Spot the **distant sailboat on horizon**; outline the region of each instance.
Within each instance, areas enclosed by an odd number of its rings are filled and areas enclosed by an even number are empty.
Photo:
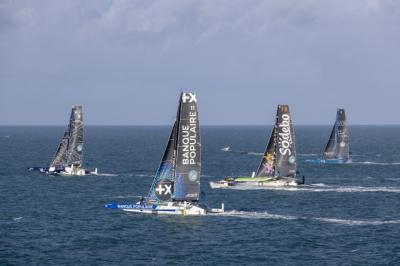
[[[115,209],[121,209],[124,211],[137,213],[152,214],[185,215],[204,215],[210,212],[224,212],[223,203],[221,209],[211,209],[204,205],[198,203],[200,198],[201,147],[200,136],[200,131],[196,95],[193,93],[181,93],[178,107],[177,116],[170,134],[161,162],[154,178],[147,197],[142,197],[140,201],[135,204],[120,204],[112,203],[105,205],[106,208]]]
[[[307,162],[321,164],[336,164],[351,163],[350,155],[349,138],[349,133],[348,129],[346,125],[346,117],[344,109],[337,109],[336,119],[334,124],[328,141],[323,153],[323,157],[320,159],[310,160],[306,160]]]
[[[251,177],[227,177],[222,180],[210,183],[211,188],[220,188],[229,187],[241,184],[261,186],[270,186],[274,187],[289,186],[297,186],[299,183],[296,178],[296,153],[294,133],[291,116],[288,105],[278,105],[276,117],[274,126],[263,156],[257,171],[253,173]]]
[[[35,170],[52,175],[81,176],[90,174],[95,175],[97,174],[97,168],[92,172],[82,168],[83,160],[84,133],[82,106],[78,105],[72,107],[69,123],[60,142],[53,158],[48,167],[30,167],[29,170],[33,171]]]

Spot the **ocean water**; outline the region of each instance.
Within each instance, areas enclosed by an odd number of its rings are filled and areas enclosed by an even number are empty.
[[[258,165],[270,131],[269,127],[202,127],[202,187],[203,195],[201,201],[213,207],[218,207],[224,201],[226,213],[201,217],[142,216],[103,208],[104,204],[112,202],[133,203],[137,196],[146,194],[161,158],[171,127],[88,127],[85,132],[85,166],[89,168],[98,167],[103,176],[67,177],[53,177],[26,171],[27,166],[46,166],[53,155],[64,127],[0,127],[0,264],[23,265],[203,265],[211,264],[268,265],[391,265],[400,265],[400,126],[350,126],[351,147],[353,163],[345,165],[309,165],[304,160],[317,158],[326,143],[331,128],[327,126],[299,126],[295,127],[299,169],[306,177],[306,185],[298,188],[266,189],[247,190],[242,189],[211,190],[207,182],[231,175],[250,175]],[[232,147],[232,152],[224,152],[219,149],[228,145]]]

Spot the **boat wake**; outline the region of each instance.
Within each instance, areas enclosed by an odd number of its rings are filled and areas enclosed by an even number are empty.
[[[334,186],[326,185],[322,183],[315,183],[317,184],[306,185],[302,185],[297,187],[293,186],[279,187],[270,187],[254,185],[244,184],[239,184],[231,187],[221,188],[224,189],[247,190],[272,190],[285,191],[308,192],[328,192],[351,193],[374,192],[376,192],[400,193],[400,187],[373,187],[351,186]]]
[[[297,216],[289,215],[273,214],[266,212],[254,212],[231,210],[233,211],[229,211],[222,213],[214,213],[209,215],[213,216],[234,217],[249,219],[264,219],[287,220],[306,220],[337,224],[343,225],[356,226],[366,226],[371,225],[378,226],[376,225],[395,224],[400,224],[400,219],[392,220],[357,220],[345,219],[331,218],[315,217]]]

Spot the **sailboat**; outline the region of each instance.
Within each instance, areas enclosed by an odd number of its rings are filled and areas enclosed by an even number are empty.
[[[253,172],[252,177],[228,177],[216,182],[210,182],[211,188],[218,188],[229,187],[241,184],[278,187],[285,186],[297,186],[299,183],[296,178],[296,154],[294,133],[291,116],[288,105],[278,105],[276,119],[267,145],[261,161],[256,172]]]
[[[338,164],[347,163],[351,162],[350,156],[349,139],[349,134],[348,129],[346,125],[346,117],[344,109],[337,109],[336,119],[334,124],[328,141],[324,151],[322,159],[310,160],[305,161],[313,163],[317,163]]]
[[[160,164],[154,178],[147,197],[142,197],[140,201],[135,204],[119,204],[113,203],[105,205],[106,208],[115,209],[121,209],[124,211],[137,213],[152,214],[191,215],[204,215],[209,212],[224,212],[224,207],[223,203],[221,209],[210,209],[205,205],[199,204],[200,190],[201,152],[200,132],[197,103],[197,99],[195,93],[181,93],[179,103],[176,119],[172,129]]]
[[[83,148],[84,142],[83,125],[82,106],[73,106],[71,112],[69,124],[66,129],[60,142],[53,158],[48,167],[30,167],[29,170],[35,170],[52,175],[59,175],[72,176],[76,175],[81,176],[89,174],[93,175],[97,174],[97,168],[92,172],[83,168],[82,169],[83,155]]]

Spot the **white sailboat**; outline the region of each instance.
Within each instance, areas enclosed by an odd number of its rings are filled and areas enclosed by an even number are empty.
[[[73,176],[98,175],[97,168],[92,171],[82,168],[83,159],[84,137],[82,106],[73,106],[72,109],[69,123],[59,144],[53,159],[48,167],[30,167],[29,170],[35,170],[52,175]]]
[[[200,191],[201,151],[200,133],[196,95],[193,93],[181,93],[178,108],[177,117],[173,127],[163,156],[159,167],[153,180],[148,196],[143,198],[135,204],[121,204],[113,203],[105,205],[106,208],[119,209],[129,212],[149,214],[192,215],[204,215],[210,212],[224,212],[224,205],[219,209],[211,209],[203,204],[199,204]]]
[[[296,186],[304,183],[304,177],[301,183],[296,178],[297,171],[296,154],[294,133],[291,116],[288,105],[278,105],[275,123],[268,143],[265,150],[263,157],[257,170],[250,176],[227,177],[218,181],[213,181],[209,183],[212,188],[221,188],[230,187],[242,184],[258,186],[278,187],[287,186]]]
[[[349,136],[349,131],[346,125],[346,118],[345,109],[337,109],[336,119],[331,132],[329,139],[325,148],[323,154],[322,158],[309,160],[305,161],[316,164],[338,164],[351,163],[350,153]]]

